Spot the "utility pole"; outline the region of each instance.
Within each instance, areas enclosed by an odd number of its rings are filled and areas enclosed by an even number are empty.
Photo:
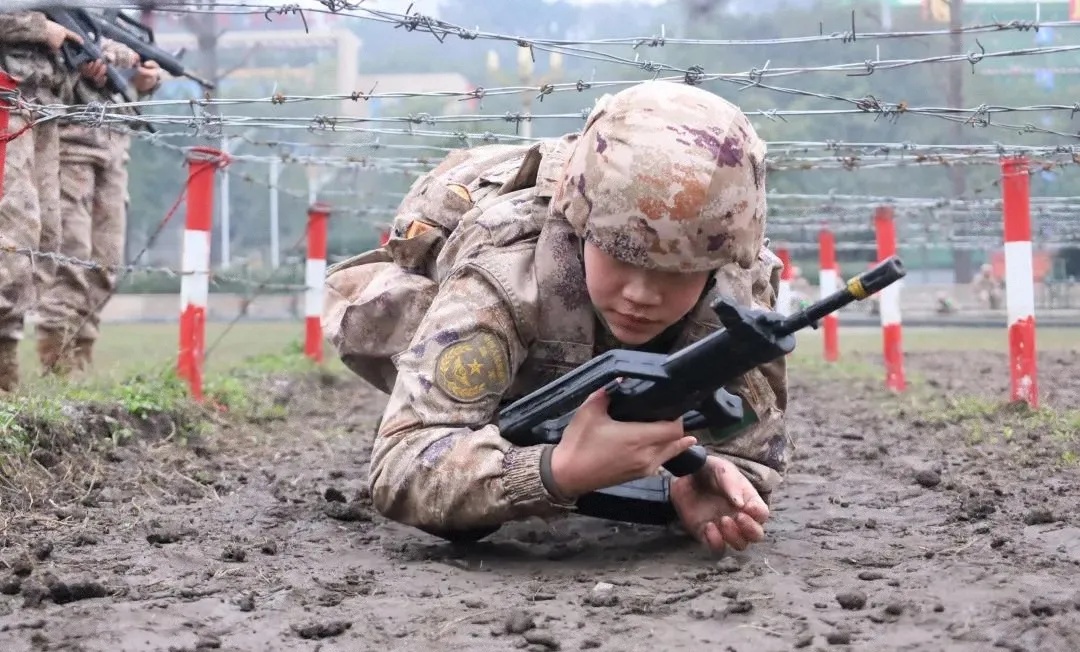
[[[964,0],[948,0],[950,7],[949,17],[950,37],[950,54],[959,55],[965,52],[964,39],[962,34]],[[951,64],[947,84],[947,106],[959,108],[964,106],[964,75],[966,71],[964,63],[959,61]],[[953,251],[954,269],[954,283],[970,283],[974,274],[971,251],[966,249],[961,249]],[[959,165],[947,168],[951,183],[953,198],[961,198],[966,191],[967,183],[965,166]],[[962,121],[952,122],[951,139],[954,144],[962,144],[964,140],[964,125]]]

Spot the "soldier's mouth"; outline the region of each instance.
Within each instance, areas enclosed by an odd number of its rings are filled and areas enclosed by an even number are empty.
[[[629,315],[616,311],[616,314],[620,321],[627,325],[640,328],[650,326],[656,323],[656,321],[632,315]]]

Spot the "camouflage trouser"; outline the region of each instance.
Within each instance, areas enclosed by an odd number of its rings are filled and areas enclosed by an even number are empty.
[[[62,254],[83,261],[91,261],[107,269],[96,269],[73,263],[63,263],[58,266],[54,281],[41,298],[39,309],[41,330],[64,334],[72,339],[94,341],[98,338],[101,311],[115,287],[117,275],[114,268],[122,263],[127,213],[127,167],[130,137],[109,133],[97,156],[89,155],[86,146],[61,144],[62,214]]]
[[[59,208],[58,133],[54,121],[37,124],[8,143],[3,174],[3,193],[0,197],[0,242],[3,246],[47,252],[59,251],[60,212]],[[54,262],[42,258],[0,251],[0,340],[22,339],[25,316],[35,303],[35,281],[51,279]],[[9,122],[9,131],[15,133],[27,124],[26,116],[12,112]]]

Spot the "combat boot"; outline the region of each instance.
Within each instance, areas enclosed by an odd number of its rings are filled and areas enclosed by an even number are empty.
[[[93,361],[92,351],[96,340],[85,338],[78,338],[75,343],[74,355],[75,367],[80,371],[87,371],[92,367]]]
[[[74,340],[68,342],[65,350],[65,337],[60,333],[38,329],[37,348],[39,360],[45,375],[54,374],[60,376],[67,376],[74,368],[75,352],[75,344]]]
[[[19,382],[18,355],[18,347],[19,341],[10,339],[0,339],[0,393],[9,392],[14,392],[18,386]]]

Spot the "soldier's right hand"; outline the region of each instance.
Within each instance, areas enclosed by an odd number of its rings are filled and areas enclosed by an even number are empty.
[[[601,389],[590,395],[576,412],[551,455],[551,475],[561,494],[568,497],[576,497],[589,492],[655,474],[663,463],[696,444],[696,438],[685,435],[681,420],[643,423],[614,421],[607,412],[610,400],[605,390]]]
[[[56,22],[47,20],[46,23],[46,40],[50,48],[54,51],[59,51],[66,40],[71,40],[78,44],[83,45],[83,40],[79,35]]]

